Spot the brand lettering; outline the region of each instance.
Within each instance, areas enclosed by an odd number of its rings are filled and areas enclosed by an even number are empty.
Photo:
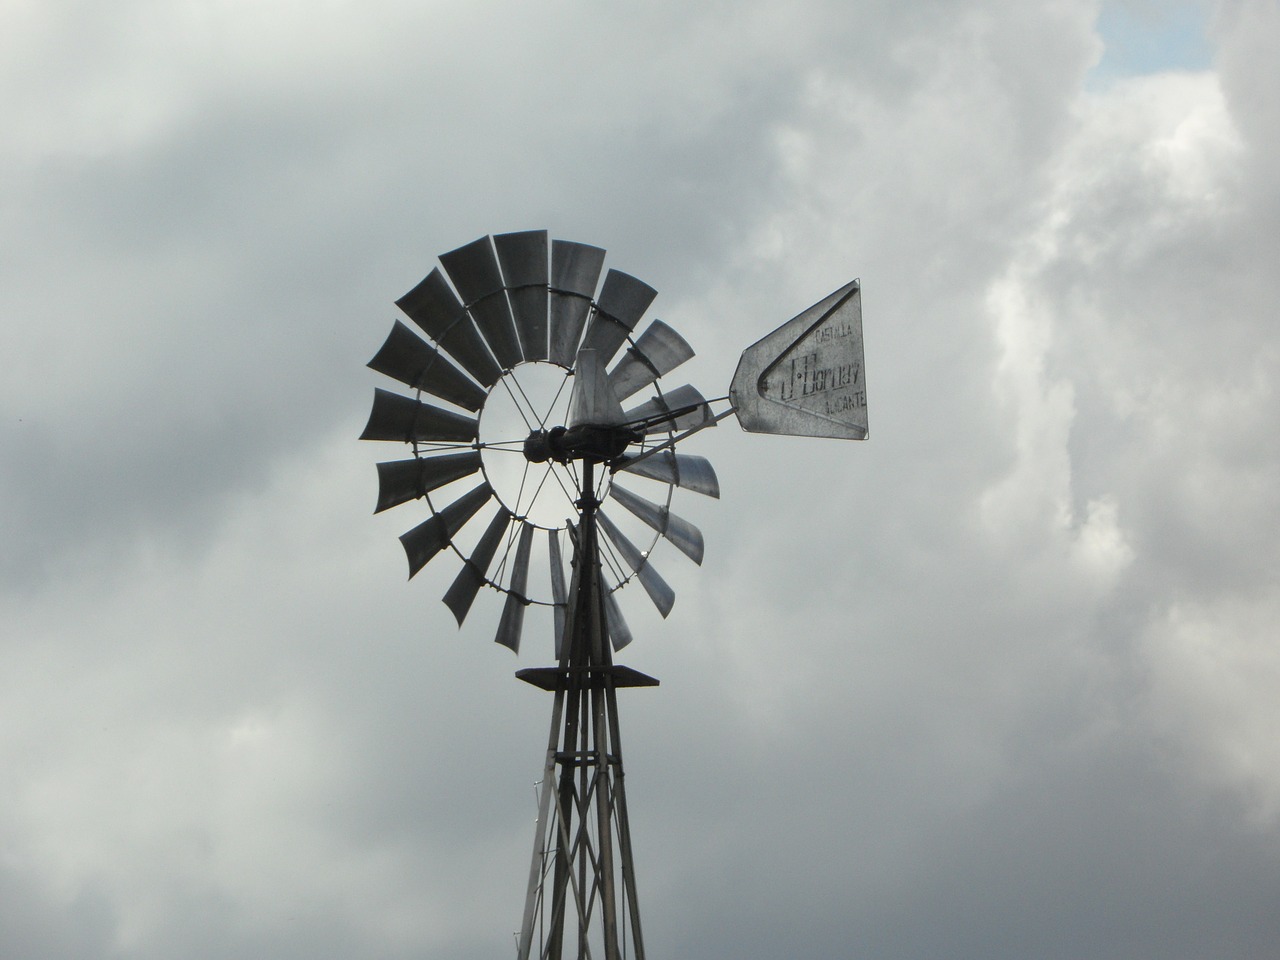
[[[779,400],[788,402],[852,386],[857,383],[860,375],[860,364],[855,362],[827,367],[820,366],[817,352],[791,358],[789,375],[781,379]],[[841,325],[847,330],[849,325]]]

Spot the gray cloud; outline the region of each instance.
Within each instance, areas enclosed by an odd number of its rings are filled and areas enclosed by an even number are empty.
[[[538,226],[609,248],[609,261],[661,290],[655,309],[699,349],[687,377],[715,394],[744,346],[854,275],[863,277],[873,439],[860,445],[743,435],[729,422],[696,441],[721,472],[721,501],[684,497],[675,508],[707,531],[704,567],[664,550],[654,558],[679,597],[664,623],[636,590],[622,599],[638,638],[626,660],[664,683],[622,701],[646,937],[654,954],[939,957],[1265,957],[1276,940],[1277,684],[1275,337],[1269,315],[1276,207],[1273,13],[1265,3],[1223,3],[1212,20],[1213,70],[1096,80],[1095,5],[1053,1],[1014,11],[974,3],[647,6],[398,4],[294,12],[70,3],[5,13],[8,132],[3,143],[0,427],[2,779],[0,941],[13,956],[468,958],[510,949],[521,903],[548,699],[509,676],[547,655],[546,623],[533,623],[521,661],[490,643],[498,604],[485,604],[460,631],[438,599],[455,572],[439,562],[406,585],[396,536],[415,521],[411,506],[371,518],[374,462],[397,454],[356,442],[376,376],[363,369],[396,315],[392,303],[446,250],[484,233]]]

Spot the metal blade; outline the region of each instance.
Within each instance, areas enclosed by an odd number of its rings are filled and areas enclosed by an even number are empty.
[[[609,374],[610,383],[619,399],[626,399],[694,356],[694,351],[676,331],[660,320],[655,319]]]
[[[717,499],[720,494],[718,480],[710,461],[700,456],[680,454],[664,450],[638,461],[625,464],[618,469],[623,472],[672,484]]]
[[[485,584],[489,567],[512,519],[510,512],[504,507],[499,507],[479,541],[443,598],[444,602],[454,614],[459,626],[461,626],[480,588]]]
[[[614,650],[619,651],[632,642],[633,637],[617,603],[614,592],[605,590],[604,595],[605,618],[611,643]]]
[[[594,349],[600,354],[602,362],[607,363],[625,341],[657,294],[656,290],[638,279],[622,272],[611,269],[607,275],[582,344],[583,348]]]
[[[411,387],[424,390],[440,398],[473,411],[478,411],[486,399],[486,393],[449,362],[439,350],[426,343],[397,319],[385,343],[367,366]]]
[[[553,601],[555,656],[558,662],[562,655],[567,605],[567,593],[558,530],[548,530],[550,575]]]
[[[476,451],[463,453],[378,463],[379,493],[375,514],[391,507],[423,496],[428,492],[453,481],[473,473],[481,468],[481,454]]]
[[[622,423],[624,418],[621,406],[610,387],[603,363],[595,351],[583,348],[578,354],[574,372],[574,379],[569,402],[569,413],[566,427],[571,428],[582,425],[609,426]]]
[[[603,512],[596,512],[599,524],[624,560],[636,574],[641,584],[664,618],[669,614],[674,602],[674,592],[655,570],[646,554],[642,554],[638,549],[608,518]]]
[[[516,331],[519,338],[523,355],[526,360],[542,360],[547,358],[548,266],[548,233],[543,230],[496,235],[493,239],[512,311]]]
[[[611,495],[624,507],[646,524],[671,542],[683,553],[697,564],[702,564],[704,552],[704,540],[701,531],[690,522],[674,514],[669,510],[614,484],[611,488]]]
[[[626,412],[624,422],[637,424],[647,434],[690,429],[705,424],[714,425],[715,417],[701,394],[692,385],[683,385]],[[639,421],[652,421],[645,425],[639,425]]]
[[[496,636],[495,641],[518,653],[523,625],[525,609],[529,602],[525,595],[534,526],[526,523],[522,525],[508,594]]]
[[[490,354],[463,307],[437,267],[415,287],[396,301],[397,306],[482,385],[490,386],[502,376],[502,370]]]
[[[414,441],[451,441],[468,442],[476,440],[478,435],[478,420],[455,413],[381,389],[377,387],[369,420],[360,439],[371,440]]]
[[[566,367],[572,366],[605,256],[605,251],[597,247],[569,241],[553,240],[551,247],[551,269],[549,311],[549,359]]]
[[[399,538],[405,550],[409,565],[411,578],[433,557],[447,546],[453,537],[462,527],[492,497],[492,489],[484,482],[426,521],[406,533]]]
[[[488,344],[494,356],[504,368],[509,369],[521,361],[522,356],[505,293],[501,272],[490,238],[486,236],[440,256],[440,261]]]

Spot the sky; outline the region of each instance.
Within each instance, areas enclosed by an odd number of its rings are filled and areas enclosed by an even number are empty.
[[[722,498],[678,497],[673,506],[707,536],[701,568],[664,544],[653,559],[678,596],[667,620],[630,586],[620,598],[636,638],[623,661],[663,682],[620,697],[641,911],[650,956],[929,960],[1269,958],[1280,940],[1280,547],[1280,352],[1270,277],[1280,256],[1280,8],[1271,0],[1031,0],[676,3],[14,0],[0,11],[0,723],[0,949],[9,958],[469,960],[515,952],[551,698],[511,674],[550,661],[550,634],[531,630],[518,657],[492,642],[499,597],[483,594],[462,630],[439,599],[456,571],[439,562],[408,582],[398,536],[421,517],[413,504],[372,516],[383,445],[358,442],[379,376],[366,368],[409,289],[448,251],[483,235],[536,228],[607,249],[608,262],[658,289],[652,310],[699,351],[681,371],[708,396],[724,393],[742,349],[855,276],[862,284],[870,440],[853,442],[744,434],[730,419],[688,442],[718,468]]]

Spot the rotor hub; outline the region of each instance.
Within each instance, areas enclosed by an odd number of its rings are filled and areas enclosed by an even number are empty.
[[[534,463],[544,463],[550,460],[565,465],[572,460],[588,460],[599,463],[611,464],[620,460],[629,446],[642,440],[644,434],[628,426],[582,424],[571,428],[559,426],[546,430],[532,430],[524,442],[523,451],[526,459]]]

